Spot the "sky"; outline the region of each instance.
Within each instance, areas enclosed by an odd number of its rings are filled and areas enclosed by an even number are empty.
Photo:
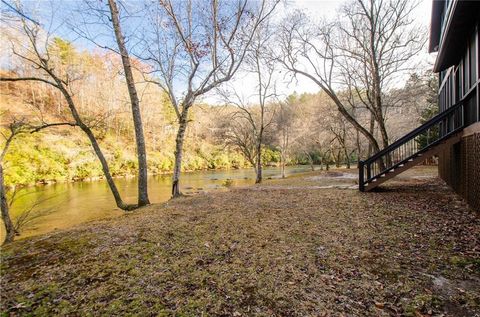
[[[296,9],[302,9],[315,19],[323,17],[329,20],[335,18],[337,11],[344,0],[287,0],[279,9],[284,12]],[[299,76],[296,81],[291,81],[290,78],[285,78],[285,72],[277,75],[277,91],[280,95],[285,97],[294,92],[301,93],[307,92],[312,93],[318,92],[318,87],[308,79]],[[428,30],[430,25],[431,10],[432,0],[418,0],[419,2],[414,12],[414,20],[417,25]],[[253,75],[237,74],[236,79],[230,83],[240,94],[247,98],[250,93],[256,90],[255,85],[255,79]],[[62,16],[62,7],[73,8],[83,0],[70,0],[68,1],[54,1],[53,5],[58,6],[58,10],[53,10],[56,14],[57,20],[65,20],[65,16]],[[52,2],[44,0],[30,0],[23,2],[36,10],[40,10],[44,9],[51,12],[53,8],[47,8],[48,5],[52,5]],[[68,39],[72,34],[70,29],[60,27],[58,30],[59,35]],[[427,53],[426,46],[424,52],[417,57],[419,62],[428,60],[432,61],[433,57]],[[205,102],[216,103],[222,102],[215,96],[211,94],[203,97]],[[82,43],[77,37],[75,44],[86,48],[93,43]],[[134,1],[129,2],[133,6],[141,2]],[[98,28],[96,33],[100,35]],[[5,0],[11,3],[12,0]],[[69,18],[75,20],[75,17]]]
[[[313,14],[323,15],[330,16],[334,16],[336,10],[343,1],[329,0],[290,0],[291,4],[296,7],[306,9]],[[419,4],[415,12],[415,18],[418,22],[426,25],[430,25],[430,16],[431,10],[432,0],[420,0]]]
[[[338,8],[346,1],[342,0],[288,0],[288,10],[294,8],[303,10],[308,13],[311,17],[317,18],[324,17],[328,20],[332,19],[336,16]],[[319,91],[318,86],[310,80],[302,77],[298,76],[296,81],[284,80],[283,75],[277,79],[277,90],[285,97],[295,92],[299,94],[304,93],[315,93]],[[430,26],[432,0],[419,0],[418,5],[413,13],[414,23],[429,30]],[[254,91],[255,87],[255,81],[253,77],[246,75],[240,75],[232,85],[236,90],[244,92],[244,97],[248,96],[248,92]],[[417,57],[419,62],[433,62],[434,56],[427,51],[427,46],[425,46],[424,51]],[[205,101],[214,102],[220,102],[213,96],[207,96]]]

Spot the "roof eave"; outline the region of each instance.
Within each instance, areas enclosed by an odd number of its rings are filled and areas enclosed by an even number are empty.
[[[429,53],[436,52],[438,49],[440,39],[441,25],[441,19],[442,9],[444,6],[445,0],[432,0],[432,10],[431,17],[430,32],[429,49]]]

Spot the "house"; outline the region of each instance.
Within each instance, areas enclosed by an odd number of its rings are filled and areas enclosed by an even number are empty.
[[[439,74],[439,113],[433,118],[366,160],[359,162],[359,190],[368,191],[396,175],[434,155],[439,157],[439,176],[468,202],[474,210],[480,210],[480,74],[479,54],[480,50],[479,38],[480,16],[480,1],[456,0],[434,0],[432,6],[432,18],[430,34],[429,52],[438,52],[433,71]]]
[[[480,1],[469,1],[448,0],[444,1],[433,1],[431,30],[429,48],[429,52],[438,52],[433,72],[439,73],[439,113],[444,112],[459,103],[463,111],[463,128],[460,141],[440,151],[439,156],[439,175],[476,210],[480,210],[480,90],[479,36],[480,8]]]

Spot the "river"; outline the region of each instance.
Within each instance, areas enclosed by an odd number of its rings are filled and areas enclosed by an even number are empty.
[[[25,188],[19,191],[12,207],[11,213],[14,218],[35,206],[30,214],[39,216],[26,225],[17,239],[47,233],[55,230],[68,228],[89,221],[121,216],[124,212],[115,207],[115,203],[107,184],[105,181],[90,181],[86,182],[58,183],[48,185],[42,185]],[[183,173],[181,179],[181,189],[183,193],[188,194],[204,191],[224,190],[229,186],[236,187],[254,184],[255,174],[253,169],[240,169],[238,170],[222,170],[202,171]],[[157,175],[149,177],[149,196],[151,203],[160,203],[169,199],[171,191],[171,175]],[[124,200],[130,203],[136,203],[137,187],[136,178],[117,178],[115,181]],[[309,166],[289,166],[286,169],[286,176],[311,170]],[[280,168],[269,167],[264,169],[264,178],[280,178]],[[0,236],[3,242],[5,231],[2,223],[0,231]]]

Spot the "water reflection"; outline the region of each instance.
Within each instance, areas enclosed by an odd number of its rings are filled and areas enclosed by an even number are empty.
[[[39,204],[34,209],[47,214],[32,222],[22,231],[22,235],[17,239],[49,232],[58,229],[66,228],[89,221],[122,215],[122,211],[116,208],[114,200],[105,181],[95,181],[91,182],[61,183],[43,186],[36,186],[23,189],[16,199],[11,212],[14,218],[35,204]],[[254,169],[242,169],[240,170],[204,171],[184,173],[181,179],[181,190],[185,193],[193,193],[202,191],[225,190],[226,186],[246,186],[254,183]],[[151,203],[159,203],[169,199],[171,191],[171,175],[158,175],[149,177],[149,195]],[[131,203],[136,202],[137,184],[135,178],[118,178],[116,183],[125,201]],[[280,178],[280,168],[264,168],[264,178]],[[308,171],[310,166],[289,166],[286,170],[287,175]],[[2,224],[0,234],[3,240],[5,232]]]

